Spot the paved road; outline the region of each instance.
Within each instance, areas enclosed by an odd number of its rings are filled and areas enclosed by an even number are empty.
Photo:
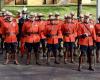
[[[52,62],[50,66],[48,66],[44,64],[40,66],[34,64],[28,65],[23,64],[21,63],[20,65],[16,65],[12,64],[5,65],[1,64],[3,63],[3,59],[1,58],[0,58],[1,62],[0,60],[0,80],[100,80],[100,64],[96,64],[96,70],[94,72],[90,71],[87,70],[88,66],[85,64],[84,63],[83,68],[81,72],[77,71],[77,65],[78,67],[77,63],[72,64],[70,63],[69,63],[65,65],[63,63],[59,65],[56,65]],[[1,57],[1,54],[0,56]]]

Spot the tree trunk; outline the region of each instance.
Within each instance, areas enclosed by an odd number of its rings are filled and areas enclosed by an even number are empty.
[[[78,4],[77,7],[78,5],[77,10],[77,17],[79,18],[80,13],[81,15],[82,7],[82,0],[78,0]]]

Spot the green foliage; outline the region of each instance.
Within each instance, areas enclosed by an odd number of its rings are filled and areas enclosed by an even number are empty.
[[[45,6],[41,7],[35,7],[29,6],[27,7],[29,12],[32,12],[30,11],[35,12],[39,12],[43,13],[47,16],[48,13],[53,12],[51,13],[59,12],[62,16],[63,18],[64,14],[68,14],[72,11],[76,13],[77,15],[77,6],[72,6],[60,7],[56,6],[58,7],[52,6],[47,6],[43,7]],[[94,18],[96,17],[96,6],[83,6],[82,11],[82,13],[92,13]],[[14,13],[15,15],[17,11],[18,10],[24,8],[20,6],[21,7],[17,6],[16,7],[12,6],[8,6],[10,7],[6,6],[5,8],[10,11]]]

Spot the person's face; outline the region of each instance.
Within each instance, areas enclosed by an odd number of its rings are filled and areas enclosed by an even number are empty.
[[[84,20],[84,18],[82,17],[80,17],[80,21],[83,22]]]
[[[55,16],[55,19],[59,19],[59,16]]]
[[[27,18],[27,14],[22,14],[22,18],[26,19]]]
[[[42,17],[38,17],[38,20],[42,20]]]
[[[88,23],[89,22],[89,18],[84,18],[84,22]]]
[[[3,18],[5,15],[4,11],[2,14]]]
[[[73,19],[69,18],[67,20],[68,23],[72,22],[72,20]]]
[[[30,21],[33,21],[33,16],[30,16]]]
[[[55,20],[50,20],[51,25],[52,24],[55,24]]]
[[[100,23],[100,19],[98,19],[99,24]]]
[[[13,17],[12,16],[8,16],[7,15],[6,20],[10,22],[13,21]]]
[[[49,16],[49,19],[53,18],[51,17],[53,16]]]
[[[74,17],[74,15],[72,13],[71,16],[72,20]]]

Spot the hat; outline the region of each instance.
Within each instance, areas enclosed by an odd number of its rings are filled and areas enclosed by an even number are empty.
[[[76,14],[74,12],[70,12],[70,15],[74,16]]]
[[[60,13],[56,12],[55,15],[56,16],[60,16]]]
[[[22,10],[22,14],[27,14],[28,12],[26,7],[25,6]]]
[[[81,13],[79,17],[81,18],[84,18],[84,15],[82,14]]]
[[[65,15],[64,18],[67,19],[71,19],[71,16],[69,15]]]
[[[84,18],[89,18],[90,17],[90,13],[89,15],[88,13],[84,15]]]
[[[43,17],[45,16],[41,13],[38,13],[37,16],[39,17]]]
[[[64,17],[65,19],[67,16],[67,14],[65,14]]]
[[[6,16],[8,16],[12,17],[13,15],[11,12],[7,11],[6,14]]]
[[[53,13],[49,13],[48,17],[49,16],[53,16]]]
[[[26,12],[27,10],[27,8],[25,7],[21,10]]]
[[[51,16],[50,20],[55,20],[55,17],[53,16]]]
[[[39,15],[36,13],[34,13],[34,16],[37,17]]]
[[[30,12],[30,16],[34,16],[34,13],[32,12]]]

